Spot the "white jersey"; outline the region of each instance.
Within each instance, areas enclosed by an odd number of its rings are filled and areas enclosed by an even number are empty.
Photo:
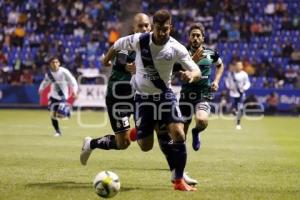
[[[245,71],[242,71],[238,72],[228,73],[228,75],[226,79],[225,80],[226,87],[229,89],[229,93],[230,97],[240,97],[240,95],[239,91],[242,92],[244,92],[249,89],[251,84],[250,83],[248,75]]]
[[[78,90],[78,85],[75,79],[68,69],[67,69],[63,67],[59,67],[58,71],[54,72],[51,71],[52,76],[54,77],[56,84],[57,82],[62,91],[65,99],[68,99],[69,95],[68,88],[69,84],[71,86],[74,93],[76,94]],[[51,85],[50,96],[56,99],[60,100],[63,98],[58,94],[58,90],[49,78],[47,72],[45,76],[45,77],[41,84],[39,88],[39,92],[40,92],[46,88],[50,83]]]
[[[174,63],[177,62],[181,64],[185,69],[190,71],[195,70],[199,70],[197,65],[191,58],[186,48],[178,42],[178,41],[171,37],[166,44],[160,46],[153,44],[152,37],[153,33],[151,31],[150,36],[150,40],[149,44],[151,52],[154,65],[159,74],[161,79],[165,82],[166,85],[169,89],[171,86],[171,77]],[[138,94],[153,94],[162,92],[160,89],[155,87],[151,80],[151,74],[145,70],[141,57],[140,43],[139,40],[141,33],[137,33],[119,39],[115,43],[113,47],[115,51],[126,50],[132,50],[136,52],[135,64],[136,66],[136,74],[132,77],[131,82],[133,87]]]

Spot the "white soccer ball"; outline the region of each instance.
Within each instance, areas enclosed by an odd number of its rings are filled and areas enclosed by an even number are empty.
[[[120,190],[120,181],[118,175],[110,171],[103,171],[99,173],[98,173],[94,179],[93,184],[95,191],[100,197],[109,198],[114,197]]]

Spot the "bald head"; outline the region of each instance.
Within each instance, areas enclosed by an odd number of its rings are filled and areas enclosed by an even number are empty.
[[[150,20],[149,16],[143,13],[138,13],[134,16],[133,23],[133,30],[135,33],[142,32],[140,33],[146,32],[150,32],[151,29]]]

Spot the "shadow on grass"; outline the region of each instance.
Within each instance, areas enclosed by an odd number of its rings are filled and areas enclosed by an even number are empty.
[[[70,181],[63,181],[61,182],[54,182],[36,183],[30,183],[25,185],[25,187],[32,188],[39,188],[56,189],[71,189],[88,188],[92,188],[92,183],[81,183]]]
[[[170,190],[170,187],[155,187],[143,186],[139,187],[141,186],[124,186],[126,187],[121,186],[121,191],[124,192],[132,191],[136,190],[143,191],[166,191]]]
[[[91,183],[81,183],[70,181],[65,181],[61,182],[55,182],[35,183],[30,183],[25,185],[25,187],[30,188],[36,188],[43,189],[41,188],[50,189],[83,189],[87,188],[92,189],[93,187]],[[135,191],[133,190],[146,191],[163,191],[170,190],[170,187],[158,187],[152,186],[145,185],[141,186],[122,186],[121,189],[122,192]]]
[[[127,167],[123,167],[117,166],[119,167],[113,167],[113,169],[120,170],[134,170],[149,171],[171,171],[167,168],[141,168],[143,167],[139,168],[135,167],[131,167],[125,166]]]

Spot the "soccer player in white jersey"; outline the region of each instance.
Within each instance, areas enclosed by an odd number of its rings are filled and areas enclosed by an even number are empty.
[[[57,112],[59,108],[59,104],[66,101],[69,97],[69,88],[68,86],[70,85],[72,89],[72,93],[75,98],[77,97],[78,87],[78,85],[75,79],[68,69],[61,67],[61,64],[58,57],[52,57],[49,61],[49,70],[47,74],[46,72],[44,79],[41,84],[39,88],[39,93],[40,93],[50,84],[51,84],[51,88],[50,92],[49,101],[48,106],[49,104],[49,109],[51,113],[51,118],[52,124],[55,130],[55,132],[54,136],[58,137],[62,135],[57,118],[63,117]],[[53,78],[55,80],[55,84],[51,79]],[[49,79],[49,75],[53,77]]]
[[[125,37],[121,38],[115,42],[106,55],[104,62],[108,64],[111,57],[118,51],[123,49],[136,51],[136,57],[135,61],[136,69],[136,74],[131,80],[135,93],[135,119],[137,131],[138,144],[144,152],[152,149],[154,140],[153,133],[155,124],[159,122],[167,124],[173,143],[170,147],[169,152],[169,156],[173,158],[175,171],[174,190],[195,191],[196,188],[187,185],[183,178],[183,174],[187,157],[185,141],[185,134],[183,130],[183,121],[178,104],[177,100],[171,89],[171,76],[174,63],[177,62],[182,64],[186,71],[181,71],[181,78],[187,82],[191,82],[199,80],[201,74],[199,69],[195,62],[190,57],[188,52],[184,46],[170,36],[171,26],[171,16],[167,10],[158,10],[153,17],[153,32],[142,34],[138,33]]]
[[[243,114],[243,104],[245,100],[246,97],[245,92],[249,89],[251,84],[250,83],[248,75],[244,70],[243,72],[243,66],[242,62],[238,61],[233,66],[230,70],[226,79],[225,80],[226,87],[228,88],[230,97],[232,98],[232,106],[233,110],[232,111],[235,116],[236,114],[236,129],[239,130],[242,128],[240,124],[241,122],[241,118]]]
[[[97,138],[93,139],[90,137],[86,137],[84,140],[80,157],[80,161],[82,165],[86,165],[90,155],[94,149],[117,150],[121,150],[126,149],[130,143],[129,137],[130,132],[130,138],[133,139],[133,134],[136,138],[136,132],[135,128],[130,130],[129,119],[130,115],[133,114],[134,103],[133,102],[133,97],[131,94],[131,85],[128,85],[130,80],[131,76],[129,72],[131,72],[131,74],[135,74],[135,68],[132,64],[135,58],[135,51],[130,51],[120,50],[115,56],[112,68],[112,74],[108,83],[107,93],[106,100],[107,111],[110,118],[111,126],[115,133],[107,135]],[[151,28],[150,19],[146,14],[142,13],[138,13],[134,16],[133,23],[133,29],[134,33],[141,33],[150,32]],[[189,185],[193,185],[197,184],[197,180],[191,179],[185,172],[183,178]],[[115,115],[112,113],[116,113],[121,118],[124,120],[118,120],[113,117]],[[117,84],[121,82],[121,87],[113,87],[113,84]],[[127,85],[123,86],[125,80],[129,80]],[[174,179],[173,172],[171,179],[173,181]],[[172,172],[172,163],[170,166]],[[131,69],[127,69],[128,66]],[[117,107],[113,105],[119,105]],[[129,109],[130,106],[132,110]],[[114,94],[118,94],[117,96]],[[168,159],[167,155],[165,154]]]

